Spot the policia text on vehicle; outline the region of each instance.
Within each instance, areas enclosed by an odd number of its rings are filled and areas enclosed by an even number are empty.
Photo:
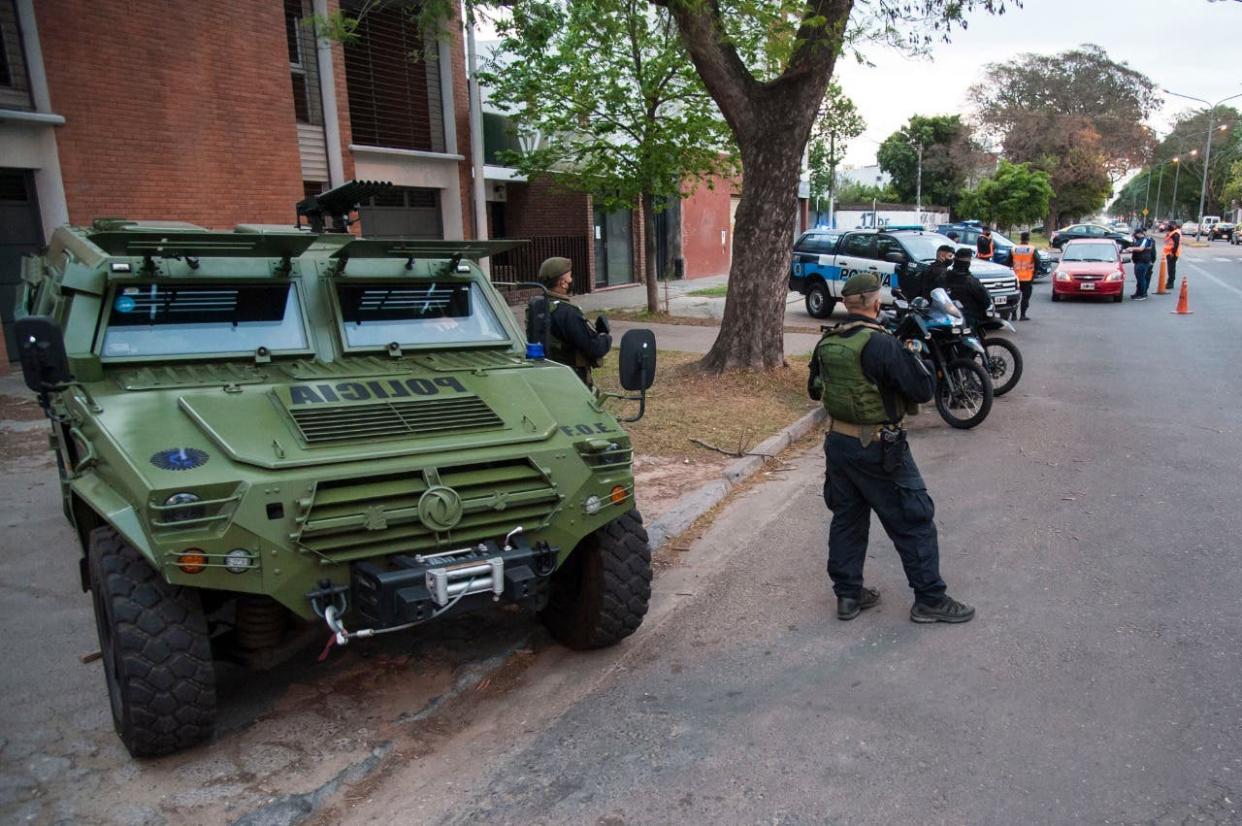
[[[939,571],[938,539],[934,520],[934,505],[911,454],[902,423],[905,415],[932,398],[936,382],[910,344],[905,347],[875,321],[880,309],[879,280],[873,273],[851,276],[842,290],[849,315],[844,322],[828,330],[814,350],[807,389],[812,398],[822,401],[832,419],[824,446],[826,458],[825,502],[833,514],[829,539],[828,573],[838,600],[838,618],[848,621],[879,602],[879,591],[864,587],[863,573],[871,514],[874,509],[898,551],[916,600],[909,613],[913,622],[966,622],[974,617],[974,609],[949,597]]]

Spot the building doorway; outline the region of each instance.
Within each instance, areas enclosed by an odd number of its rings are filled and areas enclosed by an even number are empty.
[[[12,360],[18,355],[12,329],[15,306],[21,285],[21,260],[23,256],[40,252],[45,244],[32,171],[21,169],[0,169],[0,315],[7,352]]]
[[[594,212],[595,279],[593,284],[597,287],[615,286],[634,282],[633,253],[633,213],[629,208],[609,212],[597,207]]]

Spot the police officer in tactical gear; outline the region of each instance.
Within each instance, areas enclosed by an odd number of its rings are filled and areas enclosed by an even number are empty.
[[[954,246],[945,244],[938,247],[935,260],[931,263],[923,277],[920,291],[912,295],[907,295],[907,298],[921,297],[930,298],[931,291],[938,287],[945,287],[948,274],[953,263],[956,250]]]
[[[827,330],[814,351],[808,388],[811,397],[822,401],[831,418],[824,448],[826,456],[825,501],[832,513],[827,570],[837,597],[837,617],[847,621],[880,602],[879,591],[864,586],[863,572],[871,515],[874,509],[899,554],[915,599],[909,615],[912,621],[961,623],[973,619],[974,609],[947,596],[945,584],[940,576],[937,532],[933,521],[934,507],[907,443],[902,419],[918,403],[933,399],[934,379],[914,350],[918,343],[903,345],[876,322],[880,309],[880,283],[876,274],[862,273],[850,277],[841,290],[848,315],[844,322]]]
[[[599,366],[600,361],[611,348],[612,340],[609,323],[604,316],[598,316],[592,327],[581,310],[570,301],[573,282],[571,260],[561,257],[552,257],[543,262],[539,271],[539,279],[550,292],[550,325],[549,358],[573,368],[583,382],[589,387],[593,387],[592,369]]]
[[[970,249],[958,249],[955,254],[955,258],[943,284],[951,298],[960,303],[966,320],[969,325],[974,326],[986,318],[988,311],[992,304],[991,295],[978,279],[970,273],[971,257]]]

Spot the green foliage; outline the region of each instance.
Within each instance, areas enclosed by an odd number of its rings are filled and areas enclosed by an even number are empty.
[[[906,125],[886,138],[877,151],[877,160],[881,168],[892,177],[892,186],[901,201],[914,203],[918,189],[918,146],[923,147],[922,180],[922,203],[947,206],[956,213],[958,196],[970,176],[983,160],[982,154],[974,142],[970,127],[957,115],[922,116],[914,115]]]
[[[885,203],[895,203],[901,200],[897,192],[890,185],[882,186],[865,184],[851,181],[844,184],[839,188],[836,194],[836,199],[839,204],[862,204],[874,201]]]
[[[1228,174],[1221,193],[1221,200],[1227,204],[1235,201],[1242,202],[1242,160],[1236,160],[1230,165]]]
[[[634,0],[519,0],[497,24],[502,37],[501,47],[480,76],[491,92],[491,101],[511,115],[525,148],[503,159],[530,177],[553,172],[563,184],[589,192],[606,208],[632,207],[643,195],[666,198],[684,195],[686,186],[716,174],[734,171],[731,137],[689,61],[668,13]]]
[[[1150,157],[1154,139],[1145,121],[1161,103],[1154,82],[1124,63],[1113,61],[1102,48],[1088,44],[1053,55],[1024,54],[1017,59],[988,65],[985,80],[970,89],[979,122],[996,137],[1007,160],[1029,163],[1048,172],[1056,194],[1050,206],[1049,222],[1056,223],[1062,214],[1075,218],[1101,209],[1112,189],[1112,181]]]
[[[1148,202],[1153,216],[1197,216],[1203,169],[1203,161],[1209,127],[1212,131],[1212,155],[1208,172],[1204,211],[1208,214],[1221,214],[1241,193],[1229,186],[1234,174],[1233,164],[1242,154],[1242,113],[1227,106],[1217,107],[1214,119],[1204,110],[1182,115],[1175,123],[1169,134],[1158,143],[1153,154],[1155,164],[1147,166],[1129,181],[1110,206],[1110,211],[1120,214],[1138,211]],[[1152,180],[1150,198],[1147,192],[1147,176]],[[1175,204],[1173,198],[1175,181],[1178,185]]]
[[[1003,229],[1018,225],[1035,223],[1046,215],[1053,192],[1048,173],[1033,169],[1026,163],[1014,164],[1002,159],[993,175],[985,177],[975,188],[962,192],[958,207],[960,214],[978,218]]]
[[[814,203],[833,193],[836,172],[850,140],[862,134],[865,129],[865,123],[852,100],[844,94],[839,85],[832,81],[829,85],[813,128],[808,154],[810,197]]]

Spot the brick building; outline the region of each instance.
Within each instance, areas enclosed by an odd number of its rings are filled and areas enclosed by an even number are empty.
[[[94,0],[0,0],[0,321],[11,322],[21,255],[40,249],[55,226],[108,216],[183,220],[224,229],[243,222],[293,224],[295,203],[308,194],[353,178],[391,181],[399,188],[359,210],[363,233],[455,239],[473,237],[469,108],[460,20],[452,20],[446,37],[425,36],[402,9],[368,5],[354,40],[345,46],[314,37],[311,16],[364,8],[362,0],[138,0],[105,4]]]

